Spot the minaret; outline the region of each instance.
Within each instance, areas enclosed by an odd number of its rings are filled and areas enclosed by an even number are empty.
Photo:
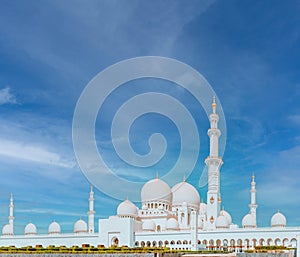
[[[198,219],[198,215],[197,211],[193,211],[195,210],[191,211],[191,243],[191,250],[198,250],[198,225],[197,223]]]
[[[11,193],[10,197],[9,212],[8,222],[11,226],[12,228],[12,232],[14,228],[14,221],[13,210],[14,206],[13,201],[13,194]]]
[[[216,111],[217,106],[216,102],[216,98],[214,96],[212,106],[212,112],[209,117],[210,123],[210,128],[208,131],[208,135],[210,139],[210,155],[206,158],[205,162],[207,166],[208,170],[208,181],[207,204],[207,218],[209,222],[213,225],[219,215],[220,209],[221,200],[220,193],[220,169],[223,163],[222,159],[219,156],[218,146],[219,142],[219,137],[221,136],[221,132],[218,128],[219,117]]]
[[[94,195],[93,188],[91,185],[90,190],[89,204],[88,219],[88,232],[91,234],[95,233],[94,232],[94,213],[95,215],[94,206]]]
[[[251,187],[250,191],[251,197],[251,203],[249,204],[250,212],[250,213],[253,217],[255,221],[255,225],[257,224],[256,221],[256,210],[258,206],[256,203],[256,189],[255,185],[256,187],[255,177],[256,176],[252,175]]]

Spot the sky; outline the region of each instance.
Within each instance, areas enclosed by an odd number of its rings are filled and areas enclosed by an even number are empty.
[[[25,225],[31,221],[36,225],[39,233],[47,233],[48,226],[54,219],[60,223],[63,232],[72,232],[74,222],[81,217],[87,221],[89,189],[90,184],[78,165],[72,144],[72,122],[77,101],[88,83],[100,72],[116,63],[129,58],[145,56],[161,56],[175,59],[192,67],[204,76],[214,90],[223,109],[227,130],[226,145],[221,172],[222,205],[232,216],[234,223],[241,225],[242,217],[249,212],[250,187],[251,175],[255,173],[257,185],[258,226],[269,226],[271,216],[279,209],[287,218],[287,224],[291,226],[300,225],[300,203],[297,197],[300,193],[299,173],[300,161],[300,5],[299,1],[288,0],[284,2],[275,0],[257,1],[221,0],[181,1],[74,1],[45,0],[39,1],[1,0],[0,21],[0,226],[7,224],[9,196],[13,192],[15,201],[15,234],[23,234]],[[206,201],[207,186],[198,183],[209,151],[209,141],[206,133],[210,123],[203,108],[190,93],[176,84],[156,79],[141,79],[124,84],[109,97],[97,117],[95,133],[99,152],[108,165],[117,175],[130,180],[145,182],[154,177],[157,171],[161,177],[172,168],[180,151],[180,136],[174,123],[162,115],[151,113],[142,116],[132,124],[129,138],[134,150],[141,155],[149,153],[148,140],[152,133],[162,133],[167,143],[166,155],[157,163],[145,169],[132,167],[121,160],[112,146],[109,129],[115,112],[126,100],[138,94],[154,91],[169,94],[185,105],[195,119],[200,139],[199,157],[187,181],[197,188],[202,200]],[[96,219],[115,214],[117,206],[122,199],[115,199],[95,188]],[[182,178],[189,171],[182,170]],[[153,107],[159,103],[152,101]],[[118,190],[112,183],[113,190]]]

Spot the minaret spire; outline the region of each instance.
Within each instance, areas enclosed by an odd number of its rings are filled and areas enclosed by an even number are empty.
[[[257,224],[256,221],[256,210],[258,206],[256,203],[256,186],[255,177],[253,173],[252,177],[250,193],[251,195],[251,201],[249,205],[250,211],[250,213],[253,217],[255,221],[255,225]]]
[[[94,195],[93,188],[94,187],[90,186],[90,192],[89,203],[88,220],[88,230],[89,228],[88,232],[91,234],[94,233],[94,217],[95,213],[94,208]]]
[[[207,166],[208,170],[208,181],[207,204],[207,218],[211,224],[213,229],[217,216],[218,218],[220,211],[221,198],[220,195],[220,169],[223,163],[222,159],[219,156],[218,143],[219,145],[219,137],[221,136],[221,132],[218,128],[219,117],[217,113],[217,107],[216,98],[214,95],[212,103],[212,112],[209,117],[210,123],[210,127],[207,133],[210,139],[210,155],[206,158],[205,162]]]
[[[13,195],[11,192],[10,197],[9,212],[8,222],[12,228],[12,232],[14,229],[14,213],[13,215],[14,208],[13,199]]]

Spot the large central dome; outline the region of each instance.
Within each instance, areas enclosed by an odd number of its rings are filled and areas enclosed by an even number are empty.
[[[169,204],[171,204],[172,200],[172,193],[170,188],[168,184],[161,180],[157,178],[149,181],[144,185],[141,191],[141,199],[143,203],[145,202],[149,202],[160,201],[165,202]]]
[[[181,205],[185,202],[188,204],[193,206],[198,209],[199,207],[200,201],[200,197],[198,191],[190,184],[185,181],[175,185],[172,189],[173,197],[173,206]]]

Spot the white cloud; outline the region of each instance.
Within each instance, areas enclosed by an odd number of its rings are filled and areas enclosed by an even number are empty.
[[[0,155],[18,159],[50,165],[58,166],[67,168],[71,168],[75,166],[75,163],[72,161],[64,160],[58,153],[52,152],[43,147],[35,145],[22,142],[18,142],[4,139],[0,137]]]
[[[16,98],[11,92],[9,87],[6,87],[0,90],[0,105],[9,104],[15,104],[17,103]]]
[[[292,122],[297,125],[300,125],[300,115],[296,114],[288,116],[288,120]]]

